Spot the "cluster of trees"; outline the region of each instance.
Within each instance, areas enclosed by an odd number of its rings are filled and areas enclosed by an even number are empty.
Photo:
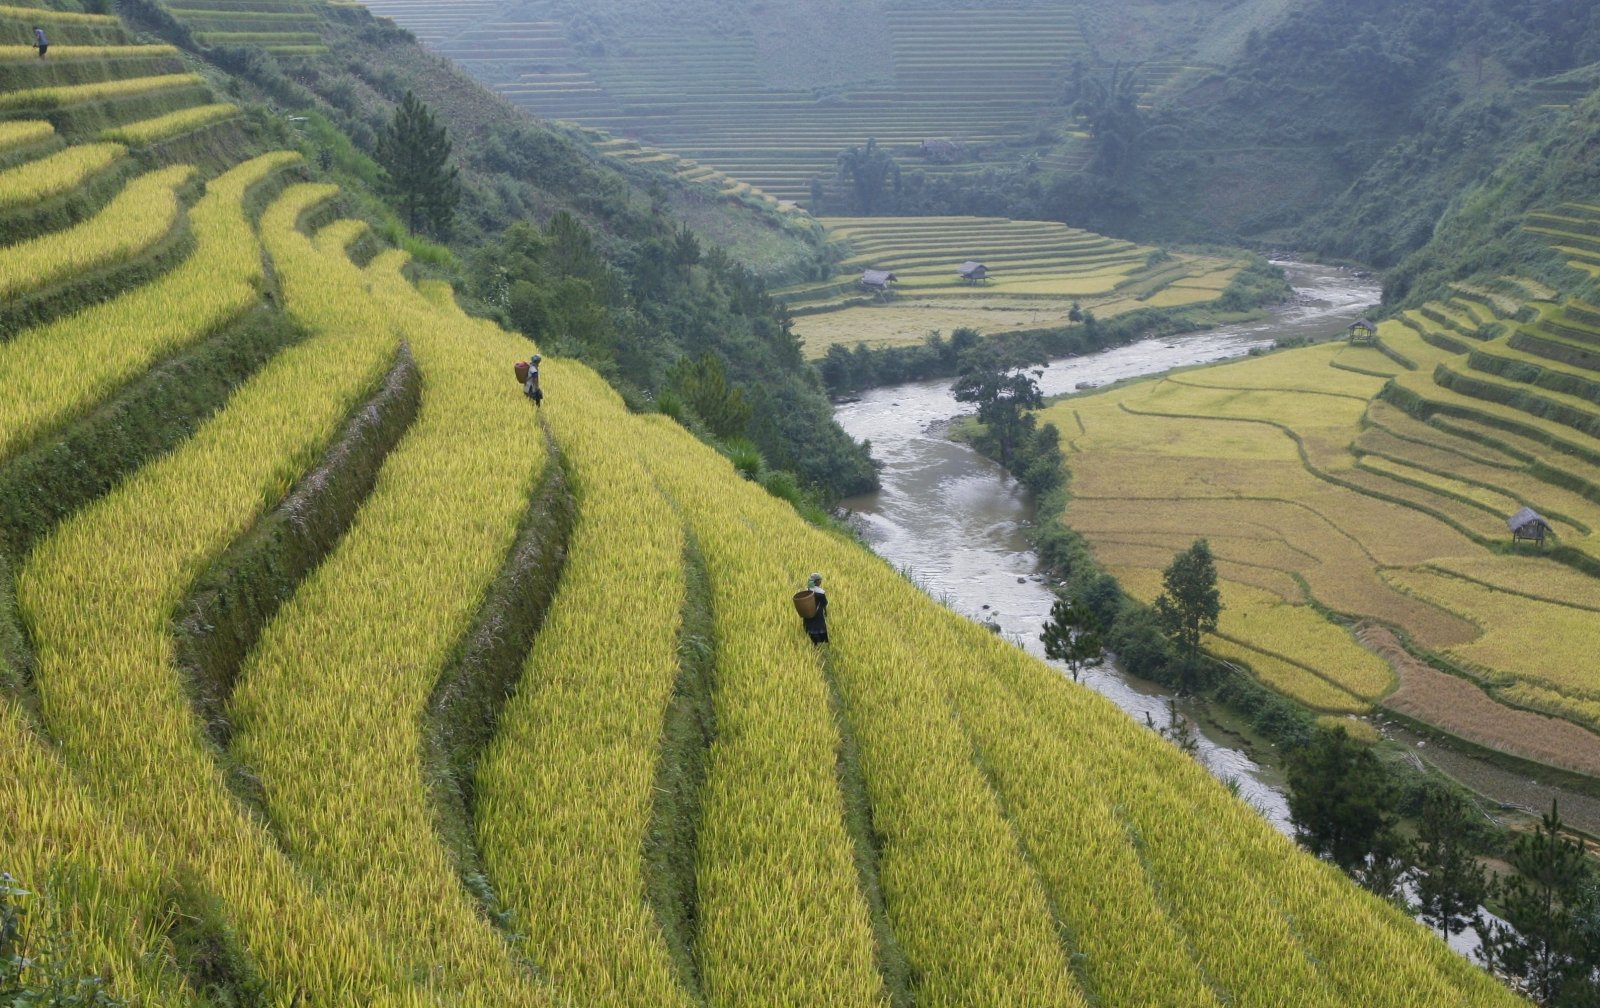
[[[630,230],[609,237],[627,244],[606,254],[595,234],[571,213],[557,212],[543,228],[518,222],[484,246],[469,264],[469,287],[476,298],[500,312],[506,324],[538,341],[547,352],[575,357],[598,369],[641,408],[653,403],[724,441],[745,440],[754,445],[771,468],[789,471],[829,499],[864,492],[877,481],[865,446],[850,439],[835,423],[817,371],[804,360],[786,312],[767,294],[763,283],[717,248],[704,249],[691,231],[660,213],[616,220]]]
[[[963,356],[963,370],[951,390],[957,401],[975,405],[977,424],[966,433],[978,450],[997,459],[1035,493],[1047,493],[1061,485],[1064,462],[1059,446],[1059,433],[1053,424],[1038,425],[1034,412],[1044,403],[1036,380],[1042,372],[1013,367],[988,344],[976,344]]]
[[[1565,834],[1555,803],[1533,830],[1516,833],[1502,851],[1495,849],[1500,833],[1455,789],[1437,783],[1426,788],[1413,809],[1416,834],[1407,838],[1400,827],[1405,795],[1372,748],[1352,739],[1341,728],[1322,728],[1289,762],[1290,810],[1298,839],[1309,851],[1339,866],[1365,887],[1408,908],[1448,937],[1470,928],[1477,931],[1483,963],[1537,1003],[1552,1008],[1592,1008],[1600,1003],[1600,871],[1580,840]],[[1495,853],[1510,869],[1498,878],[1490,875],[1482,859]],[[1495,916],[1485,916],[1484,904],[1492,905]]]

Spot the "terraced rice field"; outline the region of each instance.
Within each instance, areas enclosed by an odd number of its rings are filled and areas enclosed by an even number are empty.
[[[196,1006],[234,997],[275,1004],[512,1006],[1277,1005],[1473,1008],[1521,1003],[1403,914],[1304,854],[1178,751],[1052,669],[942,608],[851,540],[814,528],[664,416],[635,416],[597,374],[572,361],[547,360],[541,411],[509,379],[530,343],[462,313],[443,283],[412,283],[403,251],[354,262],[368,225],[337,218],[335,187],[303,182],[297,153],[266,152],[207,176],[187,163],[152,168],[101,139],[110,88],[81,98],[81,118],[0,125],[7,166],[0,255],[8,296],[34,306],[0,337],[0,868],[34,893],[31,922],[57,936],[57,962],[129,1003]],[[818,651],[798,627],[788,592],[813,567],[828,572],[834,643]],[[1334,649],[1342,638],[1261,590],[1238,610]],[[69,224],[45,213],[64,198],[80,200]],[[73,255],[93,258],[97,282],[81,281]],[[1380,688],[1352,673],[1350,691]]]
[[[795,316],[808,356],[821,357],[833,344],[879,346],[918,344],[931,332],[969,326],[987,332],[1066,325],[1074,302],[1104,318],[1142,307],[1164,307],[1213,301],[1241,267],[1239,263],[1213,257],[1156,255],[1159,250],[1050,222],[971,217],[939,218],[824,218],[828,238],[847,245],[849,253],[831,280],[793,285],[775,292]],[[856,284],[864,269],[890,270],[898,277],[888,298],[864,291]],[[989,266],[989,278],[973,283],[960,278],[956,270],[969,259]]]
[[[201,44],[210,47],[258,47],[282,59],[290,59],[327,54],[328,48],[322,41],[322,0],[166,0],[163,4],[176,19],[191,31]]]
[[[418,0],[374,0],[368,8],[414,31],[425,44],[458,63],[505,97],[542,117],[564,119],[637,141],[720,171],[788,203],[809,200],[811,179],[831,173],[839,152],[872,136],[905,163],[921,163],[920,143],[926,139],[952,139],[969,147],[1018,140],[1030,129],[1036,110],[1057,97],[1061,76],[1088,51],[1073,9],[1040,5],[980,11],[873,5],[854,12],[863,32],[887,40],[876,58],[840,70],[826,96],[789,85],[784,76],[796,62],[827,60],[827,52],[805,53],[822,38],[769,38],[767,28],[736,8],[717,26],[669,23],[635,25],[626,41],[599,46],[576,39],[553,5],[452,4],[448,11]],[[973,164],[929,165],[929,172],[970,170]]]
[[[1589,660],[1600,594],[1600,461],[1600,362],[1585,368],[1582,350],[1600,344],[1600,309],[1509,277],[1381,323],[1377,346],[1323,345],[1234,362],[1062,400],[1041,415],[1064,433],[1073,496],[1065,517],[1132,594],[1148,600],[1160,590],[1159,573],[1175,552],[1202,535],[1213,544],[1228,606],[1212,650],[1309,706],[1341,713],[1385,704],[1475,742],[1569,768],[1588,766],[1594,754],[1573,739],[1600,741],[1600,683]],[[1547,519],[1553,541],[1512,547],[1506,518],[1530,506]],[[1567,233],[1600,226],[1600,209],[1566,207],[1561,214]],[[1381,632],[1395,674],[1385,673],[1351,629],[1359,621],[1368,644]],[[1498,719],[1486,712],[1494,704],[1544,712],[1566,721],[1512,713]],[[1427,667],[1401,645],[1452,666],[1458,678]],[[1531,226],[1545,234],[1553,217],[1537,213]]]

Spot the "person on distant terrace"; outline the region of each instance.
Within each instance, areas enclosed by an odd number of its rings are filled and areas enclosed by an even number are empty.
[[[40,26],[34,26],[33,31],[35,39],[35,45],[38,51],[39,58],[44,59],[49,43],[45,31]]]

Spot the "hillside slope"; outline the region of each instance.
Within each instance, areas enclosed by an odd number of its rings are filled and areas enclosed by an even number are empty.
[[[524,399],[509,370],[530,344],[461,310],[448,284],[422,279],[293,151],[244,152],[238,124],[222,119],[134,146],[105,180],[56,202],[94,164],[101,132],[177,111],[152,107],[132,56],[100,62],[93,80],[0,89],[0,193],[13,198],[0,254],[9,314],[0,342],[0,721],[0,867],[30,892],[26,979],[145,1004],[516,1005],[1513,1005],[1516,999],[1409,919],[1301,852],[1187,758],[1092,693],[934,603],[856,544],[815,528],[663,415],[639,416],[588,366],[548,356],[542,409]],[[813,568],[826,573],[834,642],[819,651],[800,632],[788,593]],[[129,41],[111,21],[67,19],[51,57]],[[212,97],[186,79],[194,108]]]

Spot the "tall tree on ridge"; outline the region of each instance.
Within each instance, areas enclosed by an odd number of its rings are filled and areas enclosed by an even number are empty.
[[[1177,554],[1163,573],[1163,592],[1155,599],[1154,608],[1157,619],[1179,654],[1179,692],[1190,693],[1199,685],[1201,676],[1201,642],[1203,633],[1216,630],[1222,607],[1213,557],[1207,541],[1202,538],[1194,541],[1190,548]]]
[[[437,238],[447,237],[461,196],[459,169],[449,163],[452,147],[445,127],[437,122],[432,111],[408,90],[396,109],[391,123],[378,134],[376,159],[384,172],[383,187],[398,204],[412,233],[423,231]]]

